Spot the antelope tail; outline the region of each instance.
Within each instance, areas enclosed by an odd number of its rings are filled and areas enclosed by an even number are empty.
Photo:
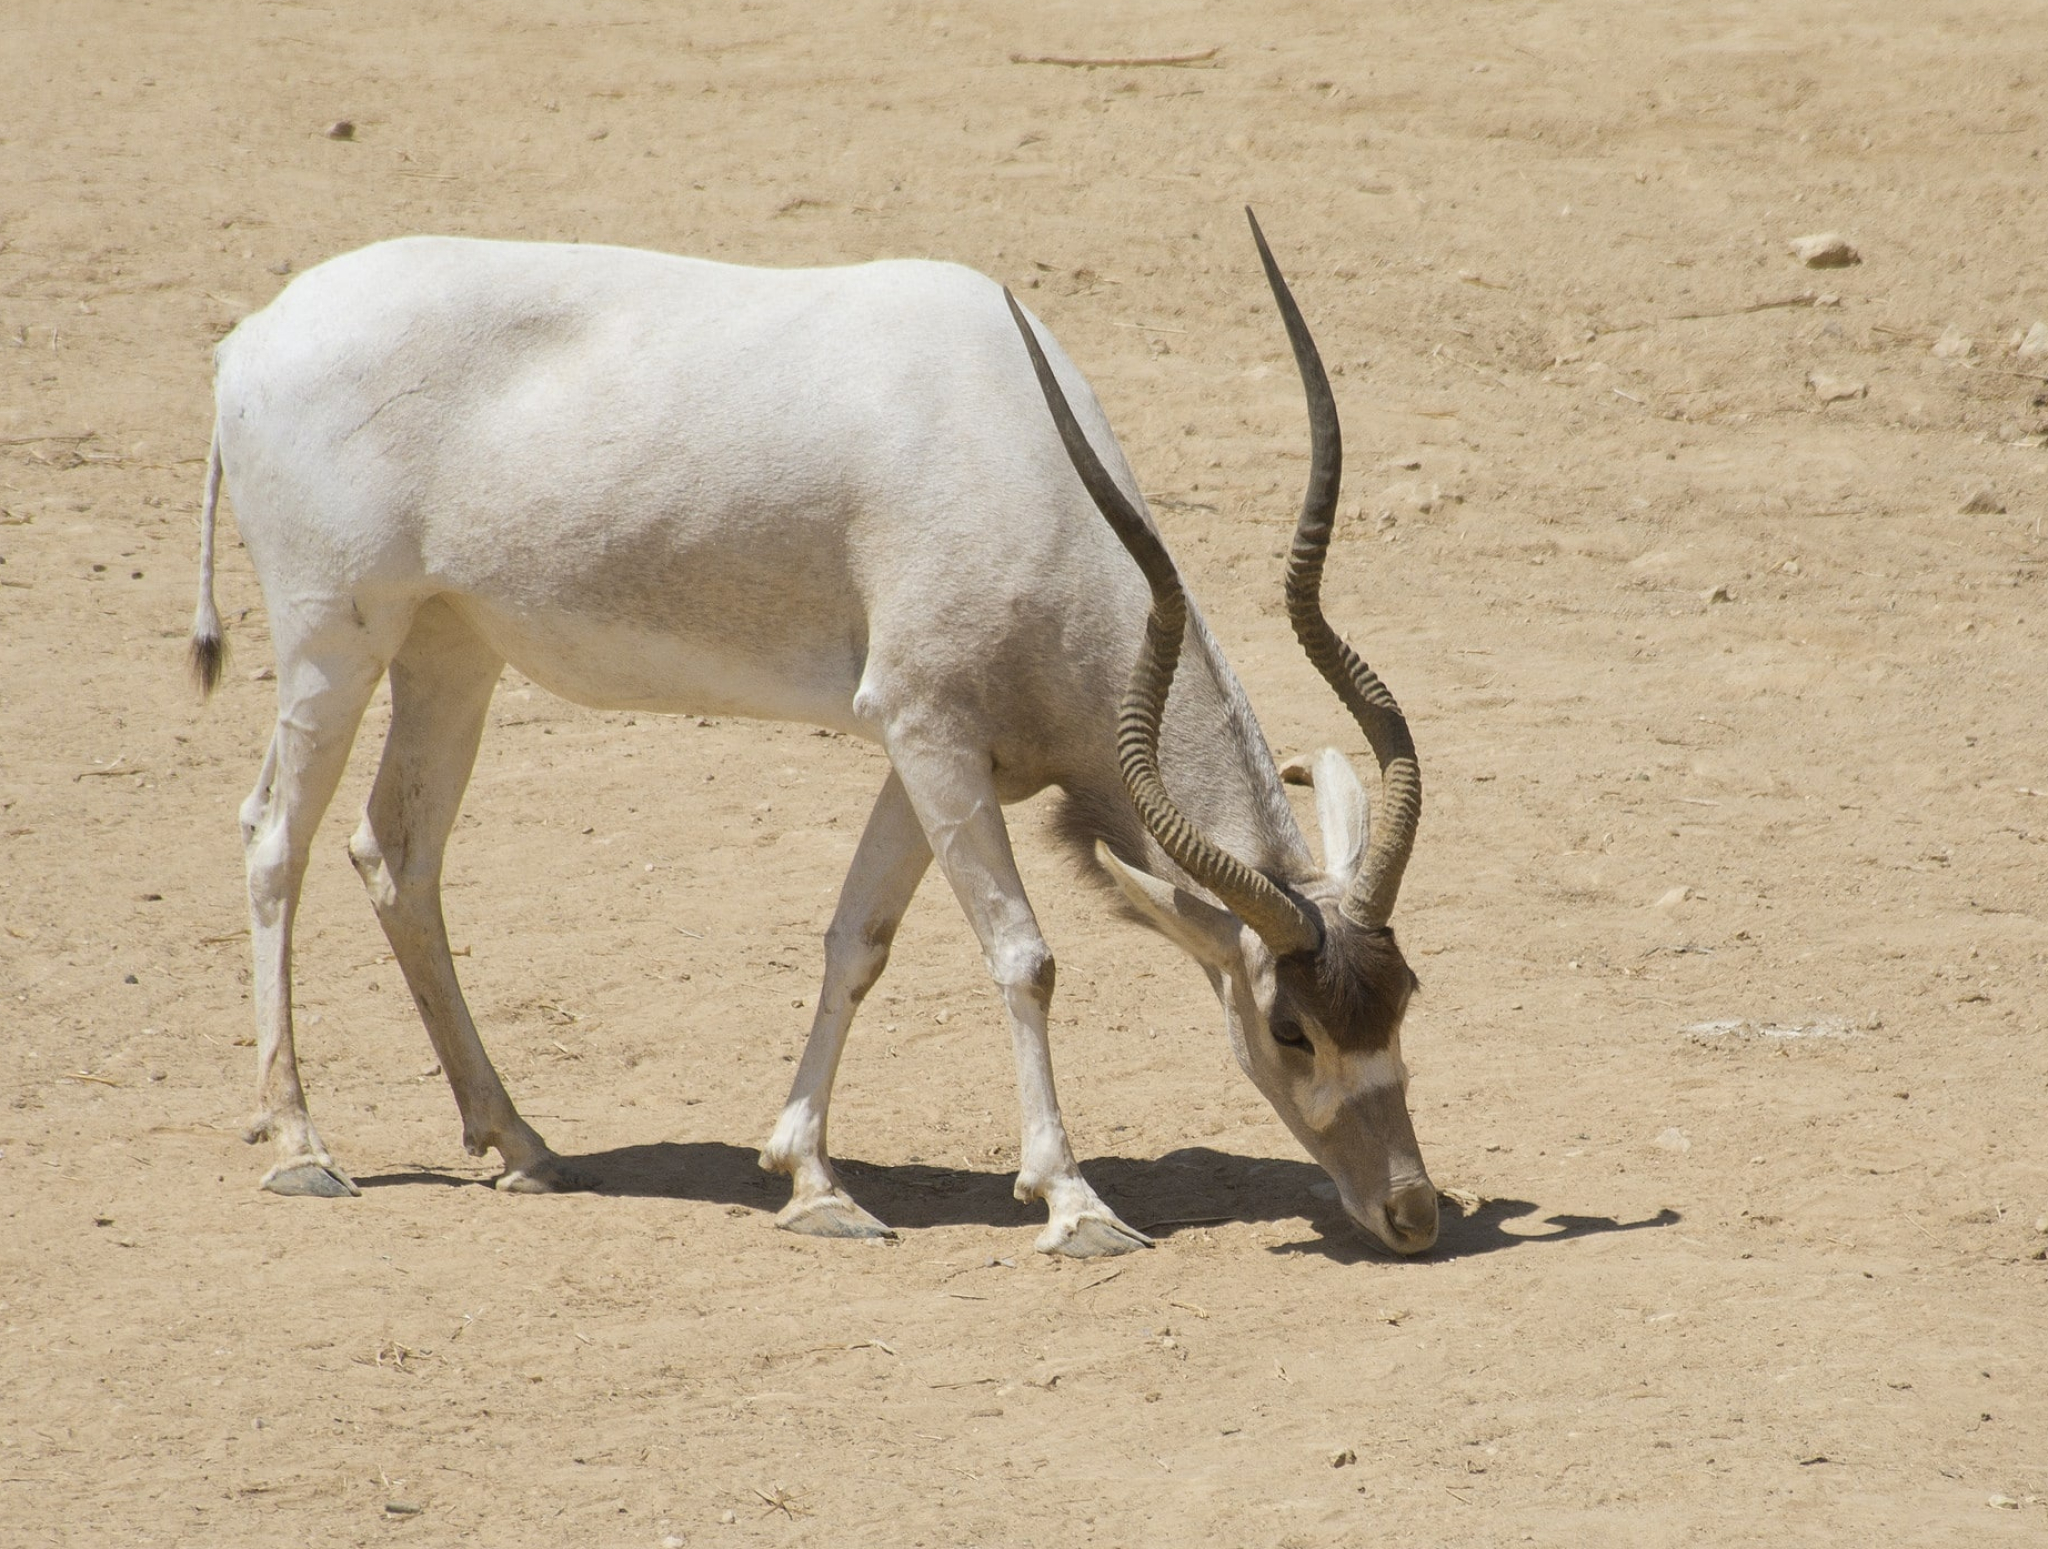
[[[190,670],[203,699],[211,693],[220,680],[226,653],[221,621],[214,598],[214,553],[216,516],[222,471],[219,430],[216,422],[210,445],[200,521],[199,593],[189,645]]]

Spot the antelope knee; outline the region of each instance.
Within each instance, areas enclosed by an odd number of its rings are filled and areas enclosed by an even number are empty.
[[[373,906],[382,913],[397,903],[396,878],[384,852],[366,818],[349,840],[346,847],[349,861],[371,895]]]
[[[1056,963],[1050,950],[1042,941],[999,949],[992,957],[990,968],[992,976],[1007,996],[1014,993],[1023,994],[1041,1006],[1049,1006],[1055,988]]]
[[[825,934],[825,950],[828,973],[842,981],[846,992],[854,1003],[861,1001],[881,976],[888,962],[896,926],[894,921],[876,921],[857,924],[835,922]]]

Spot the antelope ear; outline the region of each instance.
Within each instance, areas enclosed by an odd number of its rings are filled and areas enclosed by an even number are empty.
[[[1324,747],[1310,760],[1296,756],[1281,767],[1282,778],[1289,784],[1311,784],[1315,791],[1326,871],[1342,886],[1347,886],[1355,874],[1366,845],[1369,829],[1368,798],[1348,760],[1336,748]]]
[[[1235,915],[1145,872],[1122,862],[1099,840],[1095,847],[1096,860],[1116,883],[1128,903],[1142,918],[1211,972],[1242,972],[1241,924]]]

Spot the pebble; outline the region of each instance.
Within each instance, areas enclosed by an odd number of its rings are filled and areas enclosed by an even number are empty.
[[[1332,1452],[1329,1456],[1329,1466],[1335,1469],[1355,1465],[1357,1461],[1355,1450],[1347,1447]]]
[[[1405,480],[1390,484],[1378,496],[1377,504],[1381,510],[1410,510],[1422,514],[1429,514],[1443,504],[1446,498],[1440,486],[1419,480]]]
[[[1815,372],[1808,375],[1807,382],[1823,405],[1836,402],[1864,398],[1867,394],[1867,386],[1864,382],[1843,378],[1837,378],[1824,373]]]
[[[1944,330],[1931,348],[1931,353],[1942,359],[1966,359],[1975,352],[1975,339],[1965,335],[1957,327],[1951,326]]]
[[[1959,508],[1959,514],[1974,515],[2003,514],[2007,507],[1990,488],[1980,488],[1969,495]]]
[[[1661,1132],[1653,1143],[1660,1149],[1679,1155],[1688,1154],[1691,1149],[1691,1142],[1683,1130],[1676,1127],[1670,1127]]]
[[[2016,343],[2015,350],[2021,359],[2036,359],[2048,357],[2048,321],[2037,320]]]
[[[2034,1229],[2037,1233],[2048,1235],[2048,1214],[2044,1214],[2034,1222]]]
[[[1661,910],[1671,910],[1686,902],[1694,895],[1689,886],[1681,885],[1670,889],[1658,898],[1654,907]]]
[[[387,1501],[384,1506],[384,1512],[388,1515],[396,1517],[403,1516],[414,1516],[422,1514],[424,1508],[419,1505],[407,1502],[395,1501]]]
[[[1987,1499],[1987,1506],[1998,1509],[2017,1510],[2021,1503],[2015,1498],[2002,1494],[1992,1494]]]
[[[735,1512],[731,1510],[726,1510],[721,1513],[720,1520],[722,1524],[729,1525],[734,1525],[737,1521],[737,1517]]]
[[[1801,263],[1811,268],[1835,268],[1852,266],[1862,261],[1857,249],[1838,233],[1821,233],[1794,238],[1788,244],[1791,252]]]
[[[1702,595],[1703,601],[1709,604],[1732,602],[1732,597],[1726,585],[1717,585],[1706,590]]]
[[[349,141],[354,139],[356,127],[352,120],[340,119],[329,124],[323,132],[326,138],[339,141]]]
[[[685,1541],[679,1536],[671,1534],[664,1536],[659,1542],[660,1549],[684,1549]]]

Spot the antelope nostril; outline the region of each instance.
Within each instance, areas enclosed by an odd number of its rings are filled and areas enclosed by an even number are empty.
[[[1390,1230],[1408,1251],[1420,1251],[1434,1244],[1438,1230],[1438,1209],[1436,1193],[1432,1185],[1424,1182],[1399,1188],[1390,1196],[1384,1209]]]

